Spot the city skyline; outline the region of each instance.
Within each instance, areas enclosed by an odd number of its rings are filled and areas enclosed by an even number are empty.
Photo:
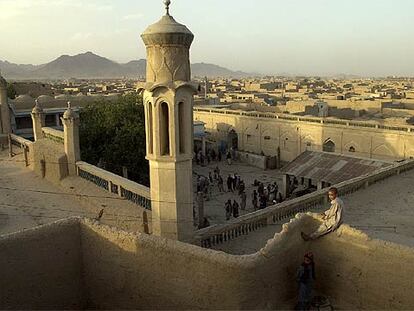
[[[259,5],[255,2],[229,0],[223,3],[218,0],[200,1],[172,0],[171,13],[177,21],[188,26],[196,36],[190,61],[212,63],[234,70],[265,74],[294,74],[315,75],[350,74],[365,76],[414,76],[414,61],[410,56],[414,51],[414,43],[408,39],[413,35],[414,24],[411,15],[414,5],[409,0],[351,1],[346,2],[321,0],[310,1],[298,0],[291,1],[261,0]],[[156,22],[163,13],[163,1],[93,0],[86,4],[79,0],[1,0],[0,5],[0,21],[7,26],[2,32],[6,43],[0,47],[0,59],[16,63],[40,64],[49,62],[63,54],[73,55],[90,51],[121,63],[136,59],[145,58],[145,49],[139,37],[148,24]]]

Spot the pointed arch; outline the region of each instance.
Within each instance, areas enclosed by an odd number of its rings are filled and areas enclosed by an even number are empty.
[[[334,142],[329,138],[324,142],[323,147],[323,151],[325,152],[329,152],[334,153],[336,148],[336,146]]]
[[[384,157],[389,158],[393,158],[395,157],[394,153],[387,145],[383,144],[378,146],[373,150],[373,155],[376,156]]]

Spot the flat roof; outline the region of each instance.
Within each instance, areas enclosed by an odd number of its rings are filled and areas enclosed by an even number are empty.
[[[317,181],[322,181],[332,184],[336,184],[341,182],[347,180],[371,173],[379,169],[392,165],[392,162],[389,162],[380,160],[341,155],[339,154],[325,152],[305,151],[286,166],[282,168],[282,172],[285,174],[311,179]]]

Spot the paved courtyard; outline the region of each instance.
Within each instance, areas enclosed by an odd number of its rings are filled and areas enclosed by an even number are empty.
[[[280,188],[282,179],[279,170],[264,170],[239,162],[235,162],[231,165],[229,165],[224,161],[220,162],[211,162],[210,165],[203,167],[199,165],[193,165],[193,169],[194,173],[208,177],[209,172],[213,173],[216,166],[220,168],[220,173],[223,178],[225,191],[227,191],[226,181],[229,174],[238,174],[245,183],[247,199],[246,210],[244,211],[240,211],[240,216],[254,211],[252,204],[252,192],[258,188],[253,185],[255,179],[265,184],[277,182]],[[235,200],[240,204],[241,200],[237,191],[233,192],[219,192],[217,182],[214,182],[211,199],[204,202],[204,213],[211,224],[222,224],[226,222],[225,211],[224,206],[226,201],[230,199]],[[196,202],[197,198],[195,193],[197,188],[196,186],[197,182],[196,175],[193,175],[194,179],[194,201]],[[197,208],[197,203],[194,204]]]

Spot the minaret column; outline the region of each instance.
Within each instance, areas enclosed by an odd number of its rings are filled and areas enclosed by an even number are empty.
[[[36,141],[42,138],[43,138],[43,134],[42,129],[45,125],[45,115],[43,110],[38,101],[37,99],[36,102],[31,114],[32,119],[33,127],[34,140]]]
[[[194,233],[192,175],[192,152],[193,124],[192,119],[193,97],[197,89],[190,82],[191,78],[189,52],[194,36],[187,27],[176,22],[169,12],[170,0],[165,0],[166,13],[159,22],[148,27],[146,31],[141,36],[146,46],[147,52],[147,79],[143,98],[145,109],[146,125],[147,155],[150,165],[150,181],[153,234],[167,238],[190,242],[193,238]]]

